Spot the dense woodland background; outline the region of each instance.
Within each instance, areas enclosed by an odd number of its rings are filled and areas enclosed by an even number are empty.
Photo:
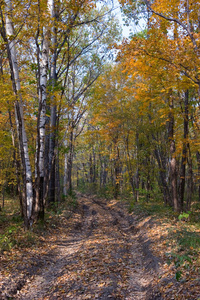
[[[112,1],[74,0],[0,0],[0,299],[34,299],[94,299],[200,299],[200,89],[200,0],[126,0]],[[120,7],[125,23],[130,30],[129,38],[123,38],[121,25],[115,5]]]
[[[164,204],[172,207],[178,213],[185,212],[187,217],[191,210],[197,210],[200,202],[200,125],[199,121],[200,89],[200,16],[199,1],[194,0],[152,1],[121,1],[120,5],[125,17],[125,21],[136,25],[142,21],[145,27],[142,31],[132,34],[129,39],[122,39],[120,25],[114,14],[112,4],[87,0],[67,1],[52,0],[24,1],[7,0],[0,2],[1,21],[0,54],[0,101],[1,105],[0,120],[0,136],[1,140],[0,155],[0,186],[2,198],[1,209],[6,195],[15,196],[19,199],[25,227],[29,228],[37,219],[43,219],[46,207],[58,205],[76,190],[98,193],[105,197],[126,197],[131,204],[140,201],[162,200]]]

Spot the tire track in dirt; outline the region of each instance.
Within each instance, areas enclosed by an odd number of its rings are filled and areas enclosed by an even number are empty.
[[[63,227],[63,234],[58,235],[53,241],[53,249],[43,262],[42,267],[37,269],[36,273],[25,281],[22,287],[13,295],[14,299],[22,299],[26,300],[35,299],[76,299],[74,300],[95,299],[103,300],[114,299],[140,300],[149,299],[162,299],[159,295],[152,298],[151,288],[154,284],[158,275],[158,266],[157,259],[154,257],[149,248],[149,242],[141,235],[137,226],[137,221],[133,216],[129,215],[123,205],[119,202],[115,200],[110,201],[98,200],[90,196],[79,195],[78,200],[78,213],[74,220],[72,215],[70,222],[66,221],[66,227],[69,227],[67,231]]]

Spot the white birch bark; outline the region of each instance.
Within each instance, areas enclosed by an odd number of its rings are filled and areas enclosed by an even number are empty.
[[[39,170],[40,174],[39,175],[40,177],[44,177],[44,161],[45,141],[45,133],[46,113],[46,109],[47,89],[46,91],[47,85],[48,64],[48,40],[47,31],[45,28],[43,44],[41,61],[40,72],[41,70],[40,79],[40,102],[41,108],[39,124],[39,138],[40,142],[39,157]]]
[[[5,0],[6,8],[6,33],[8,37],[9,43],[9,47],[12,61],[14,77],[16,88],[19,98],[15,103],[15,112],[18,137],[23,140],[19,143],[23,149],[20,149],[22,163],[24,163],[25,175],[26,184],[25,182],[26,189],[26,193],[27,217],[29,221],[32,213],[33,197],[32,175],[28,149],[28,144],[27,139],[24,122],[23,110],[23,106],[22,99],[20,94],[21,86],[20,87],[19,70],[17,60],[16,49],[15,45],[16,41],[13,39],[14,33],[13,25],[9,16],[12,10],[11,1],[9,0]],[[17,104],[19,108],[19,111],[17,111]],[[19,119],[20,116],[20,121]],[[21,135],[20,133],[21,130]]]
[[[49,171],[51,174],[49,188],[49,201],[54,203],[55,199],[55,162],[54,158],[55,154],[55,140],[56,118],[56,113],[57,109],[56,104],[53,103],[55,99],[53,95],[52,97],[51,112],[50,122],[51,130],[50,136],[49,153]],[[52,90],[54,90],[56,79],[56,38],[55,17],[55,4],[54,0],[48,0],[48,8],[49,10],[52,23],[51,32],[51,53],[50,62],[51,80]],[[54,159],[54,164],[53,162]]]
[[[48,2],[49,12],[50,10],[50,15],[52,19],[52,23],[53,23],[51,30],[51,45],[52,53],[50,59],[50,63],[51,63],[50,67],[51,75],[51,81],[52,87],[54,90],[56,78],[56,48],[55,50],[56,44],[56,40],[55,23],[55,19],[54,21],[55,15],[55,5],[54,0],[49,0]],[[50,146],[50,165],[54,155],[55,141],[55,132],[56,120],[56,106],[53,102],[53,104],[51,107],[51,116],[50,120],[51,124],[51,128],[52,132],[51,131]],[[52,97],[52,98],[54,102],[54,97]]]
[[[48,9],[51,17],[55,16],[54,15],[54,0],[48,0]]]

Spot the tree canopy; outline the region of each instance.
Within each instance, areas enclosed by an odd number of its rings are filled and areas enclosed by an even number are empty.
[[[137,202],[142,197],[148,201],[156,195],[162,198],[165,204],[171,206],[178,212],[190,210],[193,198],[200,199],[199,107],[200,88],[199,67],[199,29],[198,1],[121,1],[120,4],[127,21],[136,24],[142,19],[145,26],[144,30],[131,35],[129,39],[120,40],[120,25],[114,17],[111,7],[92,1],[43,1],[21,2],[8,0],[1,3],[1,47],[0,51],[1,89],[0,100],[1,172],[0,177],[1,189],[19,196],[24,224],[28,228],[39,218],[44,219],[45,207],[59,202],[74,190],[86,186],[112,194],[116,197],[128,195]]]

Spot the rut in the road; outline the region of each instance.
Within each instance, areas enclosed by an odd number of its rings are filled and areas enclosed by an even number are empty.
[[[120,203],[114,200],[109,202],[97,200],[92,197],[80,196],[78,201],[79,203],[79,212],[73,220],[73,216],[68,224],[70,229],[63,228],[63,234],[58,235],[53,242],[53,249],[49,254],[49,258],[44,260],[42,268],[37,270],[37,273],[33,275],[15,295],[15,299],[73,299],[77,300],[92,299],[124,299],[131,300],[148,299],[151,285],[157,276],[158,267],[157,262],[147,249],[145,242],[137,234],[135,217],[129,215]]]

